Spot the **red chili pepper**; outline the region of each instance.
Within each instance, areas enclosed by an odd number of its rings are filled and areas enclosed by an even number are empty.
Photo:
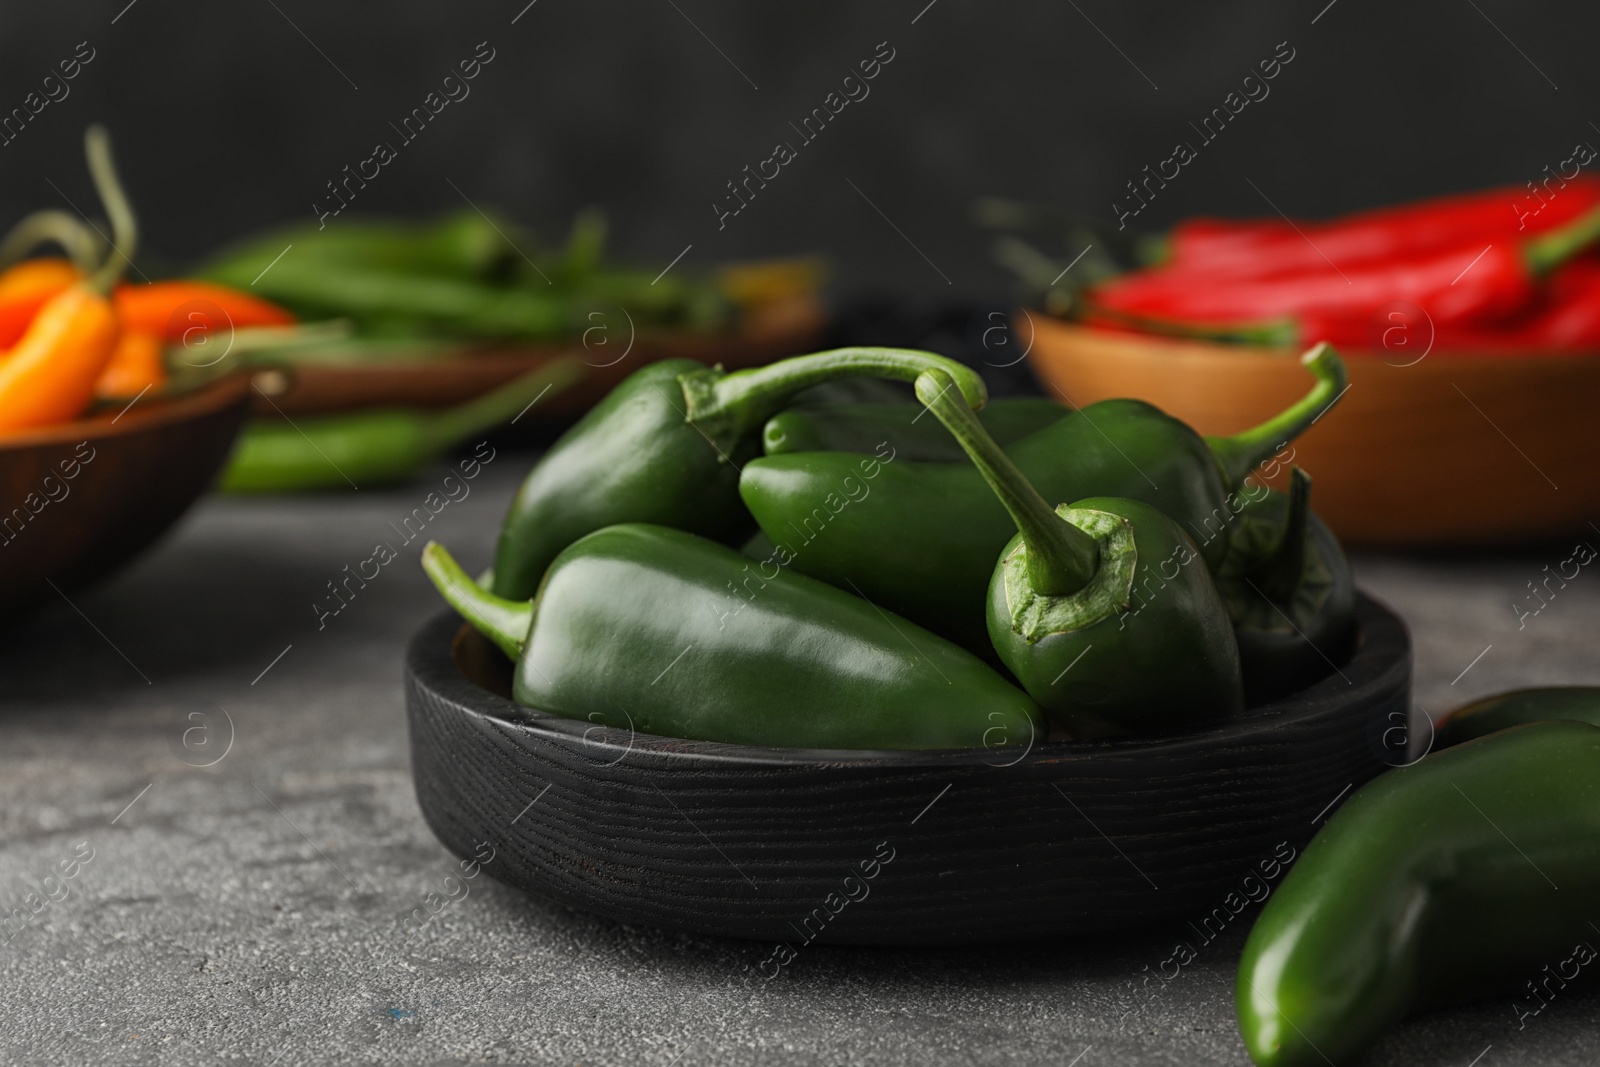
[[[1587,350],[1600,349],[1600,262],[1584,259],[1569,264],[1552,281],[1549,305],[1533,317],[1520,333],[1530,342],[1545,348]]]
[[[1538,280],[1600,236],[1600,208],[1528,242],[1494,242],[1478,250],[1469,246],[1396,262],[1283,276],[1214,279],[1190,271],[1158,270],[1116,278],[1089,291],[1090,305],[1112,317],[1161,321],[1205,328],[1224,327],[1237,334],[1253,326],[1280,326],[1286,319],[1308,325],[1367,323],[1388,304],[1403,301],[1419,306],[1438,329],[1507,319],[1533,306],[1539,294]]]
[[[1382,309],[1370,318],[1301,316],[1297,338],[1310,338],[1312,343],[1323,340],[1347,349],[1376,348],[1398,356],[1460,350],[1527,353],[1578,352],[1600,349],[1600,262],[1586,258],[1565,265],[1552,279],[1544,301],[1515,319],[1497,323],[1458,322],[1438,324],[1409,310]]]
[[[1553,192],[1547,200],[1536,199],[1523,188],[1508,187],[1362,212],[1323,222],[1276,219],[1236,221],[1204,218],[1182,221],[1168,234],[1164,268],[1247,274],[1278,274],[1326,269],[1331,263],[1344,270],[1374,262],[1447,250],[1459,245],[1515,240],[1548,232],[1582,216],[1600,204],[1600,180],[1583,174]]]

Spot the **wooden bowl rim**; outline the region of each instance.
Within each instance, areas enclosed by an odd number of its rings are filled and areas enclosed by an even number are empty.
[[[1079,339],[1092,337],[1097,341],[1108,340],[1114,344],[1134,345],[1151,350],[1165,349],[1163,356],[1200,354],[1279,359],[1298,356],[1306,347],[1236,343],[1162,335],[1105,330],[1070,321],[1037,308],[1021,308],[1036,328],[1038,320],[1045,320],[1050,330],[1067,337]],[[1600,371],[1600,349],[1563,349],[1530,347],[1509,349],[1457,348],[1429,349],[1427,358],[1450,363],[1497,363],[1512,368],[1565,366],[1586,360],[1595,360]],[[1335,345],[1336,350],[1351,363],[1372,361],[1387,363],[1382,352],[1369,346]],[[1029,360],[1036,359],[1031,345],[1026,353]]]
[[[686,767],[711,762],[788,767],[810,765],[889,765],[897,769],[932,769],[982,765],[1045,764],[1095,758],[1126,758],[1154,753],[1175,755],[1224,745],[1325,715],[1331,704],[1356,706],[1396,685],[1396,677],[1410,671],[1410,636],[1404,621],[1385,604],[1358,592],[1357,619],[1361,631],[1356,651],[1338,670],[1305,689],[1252,709],[1226,725],[1150,738],[1038,742],[1013,759],[1008,748],[972,748],[940,750],[811,749],[760,746],[664,737],[605,727],[519,706],[469,677],[457,658],[462,637],[474,632],[448,608],[431,617],[413,637],[404,661],[407,680],[425,689],[439,702],[492,725],[563,745],[581,743],[601,762],[635,752]]]
[[[0,456],[41,446],[103,440],[207,417],[244,402],[253,378],[253,373],[241,371],[229,375],[185,393],[169,397],[158,397],[144,405],[136,403],[122,416],[106,417],[109,407],[90,417],[66,423],[0,436]]]
[[[662,347],[691,344],[722,344],[763,341],[792,333],[819,337],[825,324],[827,310],[820,293],[796,293],[750,305],[721,328],[705,332],[656,326],[637,330],[633,342]],[[372,355],[316,361],[293,367],[298,372],[334,371],[350,375],[391,373],[397,368],[452,368],[464,363],[496,364],[561,358],[584,348],[582,332],[567,337],[538,340],[461,339],[456,349],[446,358],[418,360],[376,358]],[[786,324],[782,331],[772,328],[770,318],[785,311],[795,314],[803,312],[809,317],[804,323]]]

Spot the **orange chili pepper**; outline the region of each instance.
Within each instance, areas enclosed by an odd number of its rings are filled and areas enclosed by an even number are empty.
[[[293,325],[297,320],[290,311],[267,301],[220,285],[191,281],[165,281],[139,285],[120,285],[112,297],[123,322],[128,328],[157,335],[168,343],[179,343],[196,328],[212,331],[259,326]],[[82,277],[64,260],[30,260],[0,274],[0,348],[15,344],[44,303]],[[50,268],[29,271],[30,277],[20,277],[8,287],[8,280],[34,263],[50,263]]]
[[[0,274],[0,348],[9,348],[22,337],[41,308],[53,297],[80,279],[82,275],[72,263],[64,258],[48,257],[26,260],[16,264]]]
[[[124,329],[117,341],[109,363],[100,375],[95,385],[95,395],[101,399],[111,400],[135,398],[152,388],[159,389],[166,381],[168,376],[164,355],[164,346],[160,335],[129,328],[124,322]]]
[[[158,336],[169,343],[179,343],[196,327],[221,331],[243,327],[289,325],[297,321],[293,314],[275,304],[224,286],[199,281],[163,281],[140,285],[126,285],[118,288],[114,297],[117,310],[126,328]]]
[[[43,293],[47,297],[60,291],[82,277],[82,273],[67,258],[51,256],[28,259],[17,263],[0,273],[0,301],[9,301],[21,296]]]
[[[96,381],[109,363],[119,334],[113,303],[85,282],[72,286],[48,300],[11,354],[0,365],[0,432],[22,430],[74,420],[94,399]]]

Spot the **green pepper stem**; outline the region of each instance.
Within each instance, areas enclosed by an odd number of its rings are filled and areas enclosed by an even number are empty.
[[[814,386],[849,377],[874,377],[914,382],[921,373],[934,369],[946,372],[955,382],[972,409],[981,409],[988,399],[985,385],[975,371],[951,359],[925,351],[875,347],[850,347],[788,358],[765,366],[725,374],[713,368],[681,375],[688,419],[729,456],[744,437],[788,404],[793,394]]]
[[[431,541],[424,547],[421,556],[422,567],[445,600],[475,629],[494,643],[514,661],[521,652],[533,623],[534,609],[531,601],[513,601],[489,593],[470,577],[442,545]]]
[[[473,435],[495,427],[513,418],[551,391],[558,394],[584,376],[583,364],[577,357],[569,356],[554,361],[482,396],[439,413],[429,420],[428,431],[433,448],[442,449],[461,443]]]
[[[89,127],[85,135],[85,151],[93,183],[112,225],[113,239],[112,251],[90,281],[98,292],[108,293],[132,261],[138,242],[137,220],[117,174],[108,134],[104,126],[96,124]]]
[[[1301,357],[1301,362],[1318,380],[1306,394],[1283,411],[1257,426],[1230,437],[1207,437],[1206,441],[1218,463],[1230,489],[1238,487],[1256,466],[1270,458],[1285,444],[1305,431],[1338,401],[1350,384],[1344,364],[1333,347],[1325,342],[1315,346]]]
[[[1527,243],[1523,250],[1524,258],[1531,272],[1537,277],[1543,277],[1600,238],[1600,208],[1597,208]]]
[[[1269,601],[1286,606],[1292,603],[1303,577],[1310,510],[1309,501],[1311,478],[1302,468],[1295,465],[1292,469],[1288,506],[1281,538],[1257,570],[1257,588]]]
[[[1171,233],[1153,234],[1135,240],[1139,257],[1144,266],[1151,268],[1159,267],[1167,264],[1172,257],[1173,245]]]
[[[1013,519],[1027,547],[1026,562],[1029,583],[1035,593],[1046,596],[1066,596],[1088,585],[1096,570],[1099,552],[1095,540],[1058,516],[985,429],[971,409],[952,395],[956,384],[944,371],[935,369],[920,374],[915,383],[917,396],[943,423],[967,453]]]
[[[48,209],[34,212],[20,220],[0,242],[0,268],[7,267],[22,259],[42,244],[53,242],[62,248],[79,271],[86,275],[92,274],[100,264],[102,254],[101,239],[74,216],[64,211]]]
[[[605,211],[595,205],[580,210],[573,219],[566,244],[562,252],[561,268],[570,280],[581,280],[596,271],[601,261],[608,232],[608,219]]]

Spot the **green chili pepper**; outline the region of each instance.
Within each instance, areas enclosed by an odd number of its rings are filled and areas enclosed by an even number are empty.
[[[425,225],[353,219],[319,229],[311,225],[285,228],[254,239],[203,266],[197,276],[257,292],[288,307],[303,318],[340,317],[354,321],[364,333],[397,336],[424,334],[480,338],[544,339],[573,336],[598,325],[621,330],[624,313],[635,329],[666,326],[703,330],[726,326],[732,306],[715,283],[682,275],[658,279],[654,274],[599,266],[605,229],[603,216],[593,211],[580,213],[563,253],[542,266],[524,255],[532,240],[507,222],[492,220],[474,209]]]
[[[1216,583],[1233,622],[1241,661],[1247,702],[1254,706],[1298,690],[1334,671],[1353,651],[1356,637],[1354,581],[1350,566],[1335,536],[1309,508],[1311,478],[1295,466],[1288,495],[1259,487],[1260,495],[1245,504],[1230,540],[1230,560],[1217,570]]]
[[[930,367],[949,367],[970,404],[981,407],[987,397],[981,379],[969,369],[932,353],[882,348],[846,348],[788,359],[763,367],[729,373],[688,360],[668,360],[645,366],[623,381],[553,445],[528,475],[505,517],[494,565],[494,593],[518,599],[531,596],[545,570],[560,551],[586,533],[620,522],[650,522],[729,541],[748,532],[749,521],[738,496],[739,467],[757,453],[761,424],[801,389],[853,375],[911,379]]]
[[[440,276],[461,279],[488,279],[522,258],[510,241],[527,248],[530,239],[505,220],[497,221],[475,210],[463,210],[427,224],[381,219],[347,219],[319,227],[311,223],[283,227],[255,236],[219,254],[202,266],[196,276],[262,293],[273,299],[280,279],[311,268],[324,277],[331,267]]]
[[[536,339],[571,335],[585,328],[581,309],[566,292],[525,288],[499,288],[461,279],[330,264],[280,271],[281,263],[254,288],[293,309],[304,318],[347,317],[366,330],[411,328],[413,324],[458,335]]]
[[[933,369],[917,378],[916,392],[966,451],[1019,530],[1001,554],[989,586],[987,624],[993,647],[1027,692],[1076,738],[1189,728],[1240,712],[1243,702],[1238,650],[1225,608],[1193,541],[1168,517],[1147,504],[1123,498],[1094,497],[1052,509],[955,392],[947,374]]]
[[[690,534],[650,524],[614,525],[580,538],[558,556],[532,602],[497,598],[476,585],[437,543],[423,550],[423,566],[445,599],[516,662],[512,695],[518,704],[570,718],[663,736],[759,745],[859,749],[967,748],[1025,744],[1044,735],[1043,715],[1034,701],[970,654],[831,586],[791,573],[760,574],[738,552]]]
[[[763,429],[763,448],[766,455],[828,451],[870,453],[887,441],[898,458],[925,461],[962,461],[966,456],[937,421],[922,417],[927,409],[915,403],[857,403],[793,407],[774,416]],[[990,400],[979,416],[987,432],[1002,445],[1008,445],[1068,416],[1069,410],[1045,398],[1022,397]]]
[[[1522,724],[1551,720],[1572,720],[1600,726],[1600,687],[1588,686],[1530,688],[1502,693],[1467,704],[1450,713],[1438,726],[1434,745],[1436,749],[1452,746]]]
[[[601,265],[608,228],[608,221],[604,211],[596,207],[582,209],[574,216],[567,241],[559,260],[552,268],[557,280],[570,284],[580,282],[597,271]]]
[[[965,464],[921,464],[890,453],[869,478],[863,478],[858,454],[827,452],[768,456],[745,463],[739,490],[750,513],[778,547],[781,561],[807,574],[848,589],[965,644],[982,638],[984,604],[992,562],[1015,528],[976,470]],[[1328,410],[1343,392],[1347,376],[1332,348],[1322,344],[1302,359],[1318,380],[1306,396],[1269,421],[1231,438],[1203,438],[1182,422],[1136,399],[1109,400],[1090,405],[1008,446],[1007,454],[1047,500],[1068,501],[1094,496],[1120,496],[1148,503],[1171,517],[1195,540],[1208,565],[1216,566],[1226,557],[1232,520],[1245,505],[1236,492],[1250,471]]]
[[[1535,1008],[1544,1003],[1525,992],[1572,952],[1597,938],[1592,926],[1600,885],[1600,727],[1574,722],[1547,722],[1521,726],[1460,745],[1383,775],[1363,787],[1331,818],[1265,906],[1246,942],[1236,985],[1237,1013],[1246,1048],[1260,1067],[1307,1067],[1348,1062],[1407,1014],[1504,990]]]
[[[405,480],[441,453],[516,416],[547,393],[568,388],[587,372],[579,359],[562,358],[468,403],[436,412],[401,409],[250,423],[241,436],[221,480],[221,489],[231,492],[266,492],[363,487]]]

